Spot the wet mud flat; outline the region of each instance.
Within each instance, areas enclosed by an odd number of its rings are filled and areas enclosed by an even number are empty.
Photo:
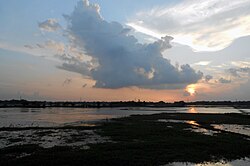
[[[162,114],[144,115],[133,115],[129,117],[120,118],[105,122],[98,123],[96,126],[84,126],[44,127],[24,127],[26,128],[10,127],[0,128],[0,165],[100,165],[175,165],[175,163],[214,163],[230,161],[250,157],[250,116],[235,113],[227,114],[201,114],[179,113],[160,113]]]

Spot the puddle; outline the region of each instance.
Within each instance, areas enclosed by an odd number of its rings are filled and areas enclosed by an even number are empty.
[[[32,153],[22,153],[20,154],[15,156],[16,159],[26,157],[32,155]]]
[[[201,125],[196,122],[197,121],[187,120],[189,121],[185,120],[180,120],[166,119],[159,119],[156,121],[160,122],[171,123],[185,123],[189,124],[193,126],[199,126]]]
[[[205,135],[208,135],[213,136],[215,134],[221,133],[219,131],[209,130],[204,128],[193,126],[191,127],[193,128],[187,129],[185,130],[189,130],[193,132],[201,133]]]
[[[164,122],[169,123],[167,122],[172,123],[187,123],[183,120],[179,120],[167,119],[159,119],[156,121],[160,122]]]
[[[206,129],[201,127],[202,126],[195,121],[180,120],[166,119],[159,119],[158,122],[173,123],[183,123],[190,124],[192,128],[185,129],[183,130],[188,130],[194,132],[201,133],[205,135],[207,135],[214,136],[212,135],[216,134],[221,132]],[[171,128],[172,126],[171,127],[169,126],[166,127]]]
[[[250,136],[250,126],[248,125],[242,125],[226,124],[221,124],[219,125],[215,124],[210,125],[212,126],[216,129],[218,129],[222,130],[236,133],[245,135]]]
[[[3,148],[11,146],[29,144],[37,144],[42,147],[45,148],[50,148],[56,146],[82,146],[83,150],[88,148],[87,144],[95,144],[99,143],[110,142],[110,140],[106,137],[102,137],[97,134],[94,130],[85,130],[63,129],[40,129],[38,130],[33,130],[11,131],[0,131],[0,148]]]
[[[66,123],[61,126],[72,126],[77,127],[81,126],[88,127],[93,127],[98,126],[98,123],[94,121],[92,122],[87,122],[79,121],[81,122],[78,122]]]
[[[199,124],[195,121],[178,120],[168,119],[159,119],[156,121],[160,122],[171,123],[184,123],[192,125],[192,128],[184,129],[186,130],[190,130],[190,131],[202,133],[206,135],[213,135],[221,132],[218,131],[210,130],[204,128]],[[211,126],[215,129],[217,129],[231,132],[241,134],[248,136],[250,136],[250,125],[244,125],[226,124],[219,124],[221,125],[215,124],[211,124]]]
[[[241,159],[235,160],[229,162],[225,161],[215,162],[216,163],[210,162],[198,164],[191,163],[187,162],[187,163],[180,162],[176,162],[164,165],[165,166],[249,166],[250,164],[250,158],[245,158]]]
[[[201,126],[195,121],[185,121],[186,123],[194,126]]]
[[[243,114],[250,115],[250,109],[239,109],[238,111],[242,113]]]

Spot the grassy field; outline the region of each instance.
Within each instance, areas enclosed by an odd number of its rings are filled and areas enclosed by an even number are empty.
[[[66,127],[67,129],[86,130],[94,129],[100,135],[104,137],[108,137],[112,142],[93,144],[89,144],[89,149],[82,149],[76,146],[72,147],[67,145],[48,148],[43,148],[35,144],[17,145],[0,149],[0,165],[90,165],[161,165],[173,162],[191,162],[198,163],[206,161],[232,160],[244,157],[250,157],[250,137],[245,135],[234,133],[213,128],[210,124],[227,124],[250,125],[250,116],[238,114],[163,114],[145,115],[136,115],[124,118],[116,119],[103,123],[99,126],[95,127]],[[191,130],[194,126],[185,121],[194,121],[199,124],[198,127],[209,130],[216,131],[215,135],[205,135]],[[159,122],[158,119],[170,120],[184,120],[183,123]],[[15,128],[6,128],[0,130],[7,130],[11,132],[21,129]],[[72,137],[72,143],[77,138]],[[35,128],[31,130],[37,130]]]

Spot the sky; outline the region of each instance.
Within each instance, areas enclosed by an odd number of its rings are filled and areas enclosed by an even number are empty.
[[[239,0],[235,1],[225,0],[218,1],[214,0],[150,0],[136,1],[128,0],[118,1],[104,0],[27,0],[23,1],[17,0],[0,0],[0,100],[16,99],[66,101],[126,101],[130,100],[174,102],[182,100],[186,101],[213,100],[250,100],[250,6],[250,0]]]

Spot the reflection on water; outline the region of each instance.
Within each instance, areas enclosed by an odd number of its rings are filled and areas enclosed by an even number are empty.
[[[192,107],[188,109],[188,113],[198,113],[197,109],[193,107]]]
[[[96,109],[84,108],[26,108],[0,108],[0,127],[45,127],[52,126],[75,125],[88,125],[92,122],[114,118],[127,116],[135,114],[152,114],[156,113],[167,112],[160,110],[135,110],[137,109],[129,110],[121,110],[118,108],[113,109],[111,108]]]
[[[239,109],[239,111],[243,114],[250,115],[250,109]]]
[[[205,134],[204,135],[214,136],[214,134],[217,134],[221,132],[217,131],[216,131],[203,128],[202,127],[192,126],[192,128],[189,128],[185,130],[189,130],[193,132]]]
[[[218,131],[210,130],[202,127],[202,126],[195,121],[190,120],[188,121],[184,120],[180,120],[166,119],[158,119],[158,122],[173,123],[186,123],[191,125],[191,128],[184,129],[184,130],[188,130],[194,132],[201,133],[205,135],[208,135],[213,136],[213,135],[221,132]],[[167,126],[170,127],[172,128],[172,126]]]
[[[196,121],[190,120],[186,121],[188,120],[181,120],[167,119],[160,119],[156,120],[159,122],[174,123],[185,123],[196,126],[200,126]]]
[[[248,125],[242,125],[226,124],[219,124],[221,125],[213,124],[215,125],[210,125],[212,126],[216,129],[218,129],[231,132],[237,133],[245,135],[250,136],[250,126]]]
[[[0,127],[25,127],[34,126],[32,127],[41,126],[39,127],[48,126],[59,126],[71,123],[85,123],[113,118],[122,117],[131,115],[136,114],[143,114],[166,113],[240,113],[238,110],[230,107],[207,107],[209,108],[201,107],[190,107],[192,108],[184,107],[181,108],[177,107],[161,108],[138,107],[134,108],[103,108],[99,109],[95,108],[38,108],[0,108]]]
[[[183,123],[187,122],[183,120],[179,120],[167,119],[158,119],[158,122],[164,122],[169,123],[167,122],[172,123]]]
[[[216,163],[210,162],[209,162],[201,164],[197,164],[186,162],[188,163],[176,162],[164,165],[167,166],[249,166],[250,164],[250,158],[244,158],[242,159],[234,160],[229,162],[225,161],[215,162]]]
[[[186,123],[192,125],[196,126],[200,126],[196,121],[190,120],[192,121],[185,121]]]
[[[223,113],[242,113],[239,110],[232,107],[187,107],[186,110],[179,111],[179,112],[186,113],[220,113],[218,114]]]

